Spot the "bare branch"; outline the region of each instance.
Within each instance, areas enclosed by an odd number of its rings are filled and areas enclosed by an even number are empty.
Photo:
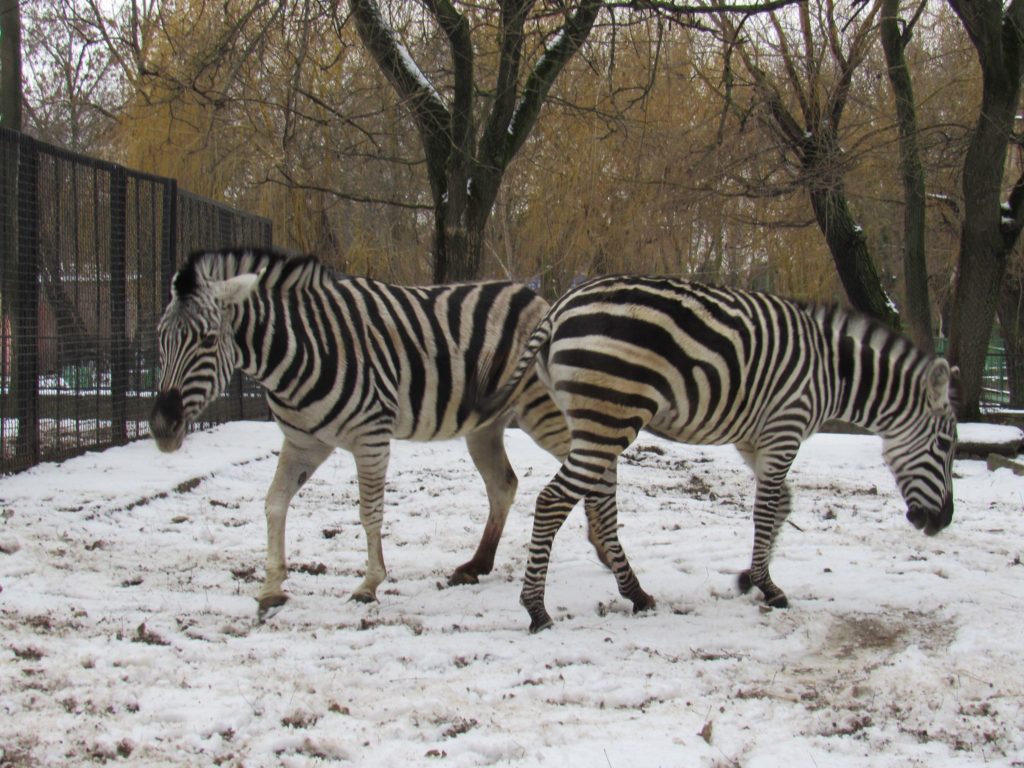
[[[553,83],[565,65],[584,43],[602,7],[600,0],[585,0],[567,20],[536,63],[528,79],[519,102],[511,116],[507,127],[504,150],[498,159],[501,167],[505,167],[525,141],[536,122],[542,105]]]
[[[353,193],[333,188],[298,181],[283,168],[279,167],[277,169],[284,181],[266,176],[264,183],[282,186],[286,188],[323,193],[337,199],[353,202],[384,205],[402,209],[428,211],[433,209],[433,204],[414,203]]]
[[[608,2],[603,5],[608,8],[621,8],[635,10],[651,10],[663,14],[677,16],[683,15],[690,16],[709,15],[722,13],[737,14],[753,14],[764,13],[782,9],[786,7],[798,4],[804,0],[769,0],[765,2],[741,3],[717,3],[713,2],[693,4],[672,2],[659,0],[634,0],[630,2]]]
[[[381,70],[410,109],[422,138],[427,148],[428,168],[435,197],[440,198],[443,192],[444,166],[436,167],[431,158],[445,158],[450,141],[450,116],[436,89],[427,79],[383,17],[377,4],[368,0],[350,0],[350,7],[359,36]]]

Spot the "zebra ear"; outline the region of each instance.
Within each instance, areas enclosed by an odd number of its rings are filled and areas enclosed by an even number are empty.
[[[949,393],[952,374],[951,369],[947,361],[942,358],[937,358],[930,363],[926,372],[925,383],[928,407],[933,414],[938,415],[947,411],[951,406]]]
[[[257,273],[246,273],[215,283],[213,287],[215,294],[220,301],[226,304],[238,304],[244,301],[255,288],[264,271]]]

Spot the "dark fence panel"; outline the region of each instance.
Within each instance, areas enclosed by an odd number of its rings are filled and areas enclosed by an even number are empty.
[[[270,222],[178,190],[176,182],[75,154],[0,128],[0,472],[18,471],[41,461],[62,459],[86,451],[124,443],[148,434],[147,418],[158,377],[156,326],[168,297],[174,268],[191,250],[241,245],[270,246],[272,235]],[[229,391],[204,417],[207,424],[234,418],[264,418],[267,412],[259,391],[237,379]]]

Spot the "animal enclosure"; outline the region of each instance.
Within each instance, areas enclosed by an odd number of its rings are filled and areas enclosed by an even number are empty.
[[[44,460],[59,460],[85,451],[123,443],[143,435],[157,375],[156,325],[169,294],[170,279],[178,264],[191,250],[237,244],[270,245],[271,222],[180,190],[174,180],[145,174],[47,145],[13,131],[0,130],[0,240],[4,248],[0,268],[0,470],[17,471]],[[259,394],[236,378],[227,397],[205,416],[212,423],[232,418],[261,416],[266,412]]]

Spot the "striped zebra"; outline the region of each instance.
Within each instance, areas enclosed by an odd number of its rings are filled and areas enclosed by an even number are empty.
[[[481,412],[496,414],[523,385],[523,377],[538,371],[566,418],[571,436],[570,450],[559,471],[538,496],[522,598],[535,632],[552,624],[544,605],[545,580],[554,536],[576,501],[586,496],[589,525],[609,559],[621,594],[632,601],[636,612],[655,605],[641,587],[617,539],[616,460],[644,428],[669,439],[696,444],[735,444],[756,477],[752,565],[740,575],[740,589],[758,586],[769,606],[786,607],[788,598],[772,581],[768,565],[776,536],[791,507],[786,476],[802,442],[831,418],[851,422],[882,436],[885,459],[908,506],[907,519],[930,536],[950,524],[953,512],[951,477],[956,425],[950,398],[953,373],[946,361],[921,352],[907,339],[870,320],[834,307],[809,306],[761,293],[706,286],[675,279],[646,277],[605,277],[581,285],[558,300],[535,330],[513,375],[495,394],[478,399]]]
[[[149,425],[160,450],[172,452],[181,446],[188,426],[224,389],[236,367],[265,387],[270,410],[284,434],[284,442],[265,504],[268,536],[265,580],[258,596],[258,621],[264,621],[286,602],[285,518],[292,497],[336,447],[352,451],[358,474],[360,519],[366,533],[368,556],[366,575],[352,597],[369,603],[386,576],[381,539],[385,479],[391,439],[426,441],[465,436],[471,458],[486,484],[490,513],[475,555],[451,574],[450,583],[472,583],[492,569],[495,552],[518,483],[503,446],[503,429],[510,416],[540,445],[561,459],[569,450],[564,419],[537,378],[532,376],[499,419],[484,424],[472,407],[475,391],[491,391],[512,372],[527,337],[549,305],[525,286],[508,282],[489,282],[409,289],[359,277],[336,277],[313,257],[288,257],[271,252],[230,250],[193,254],[173,278],[172,297],[158,326],[162,376]],[[481,364],[493,357],[493,379],[482,380]]]

